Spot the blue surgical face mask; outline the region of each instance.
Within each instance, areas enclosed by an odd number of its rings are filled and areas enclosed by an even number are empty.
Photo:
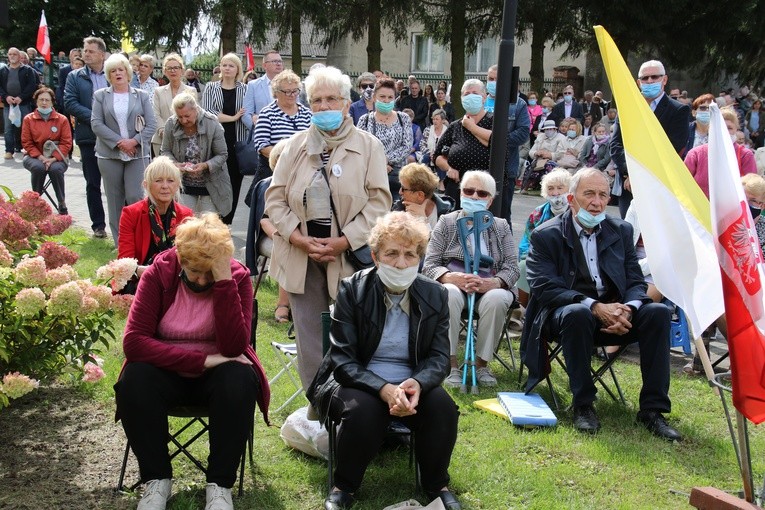
[[[573,95],[564,95],[564,102],[567,103],[571,103],[573,100]]]
[[[343,110],[328,110],[322,111],[314,112],[310,122],[322,131],[332,131],[339,128],[343,121]]]
[[[492,96],[496,96],[496,88],[497,82],[495,81],[488,81],[486,85],[486,89],[488,93]]]
[[[471,115],[475,115],[479,113],[483,106],[483,97],[478,94],[469,94],[461,97],[461,102],[463,107],[467,113]]]
[[[488,199],[484,200],[479,199],[475,199],[470,197],[461,196],[461,202],[462,210],[469,215],[471,215],[476,212],[488,210]]]
[[[710,112],[708,111],[697,111],[696,116],[696,121],[701,124],[706,125],[710,123]]]
[[[545,115],[549,114],[550,110],[546,107],[543,107],[542,110]]]
[[[568,130],[567,133],[567,137],[572,139],[576,137],[576,131],[574,130]]]
[[[393,110],[395,106],[395,102],[392,101],[388,103],[377,100],[375,102],[375,109],[379,112],[383,114],[389,113]]]
[[[38,112],[43,115],[48,115],[52,112],[52,108],[50,107],[45,108],[43,107],[37,107]]]
[[[657,97],[661,93],[661,89],[662,85],[661,81],[650,83],[641,83],[640,88],[643,96],[648,99],[653,99]]]
[[[593,215],[584,208],[580,206],[576,216],[580,224],[585,228],[591,229],[595,227],[601,223],[605,218],[605,211],[597,215]]]
[[[535,99],[529,99],[528,103],[530,106],[534,106],[537,105],[537,100]]]

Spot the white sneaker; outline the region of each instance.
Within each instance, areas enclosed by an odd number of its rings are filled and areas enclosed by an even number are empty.
[[[486,367],[477,367],[476,372],[476,378],[479,385],[486,386],[497,386],[497,381],[495,377],[491,372],[488,366]]]
[[[138,505],[137,510],[165,510],[167,502],[172,494],[172,479],[155,479],[146,483],[143,495]]]
[[[460,387],[462,383],[462,373],[459,368],[452,367],[450,373],[445,380],[444,384],[449,387]]]
[[[206,505],[205,510],[234,510],[232,499],[231,489],[221,487],[214,483],[208,483],[206,487]]]

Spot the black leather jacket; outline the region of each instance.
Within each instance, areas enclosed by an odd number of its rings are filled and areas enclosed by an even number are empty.
[[[377,396],[387,381],[366,368],[380,342],[387,312],[384,300],[384,287],[377,276],[375,267],[358,273],[341,281],[334,309],[330,331],[331,346],[307,392],[307,396],[324,421],[332,394],[339,385],[361,389]],[[409,357],[413,378],[419,382],[423,394],[442,384],[449,371],[449,345],[448,332],[449,324],[448,293],[442,285],[419,274],[409,289],[410,307]]]

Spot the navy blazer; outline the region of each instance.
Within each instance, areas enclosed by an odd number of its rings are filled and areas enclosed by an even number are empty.
[[[559,126],[561,121],[567,117],[565,114],[565,101],[561,101],[552,108],[551,112],[547,118],[547,120],[554,120],[557,126]],[[575,101],[572,101],[571,115],[568,117],[573,117],[582,123],[584,114],[581,104]]]
[[[656,116],[675,150],[681,158],[685,158],[685,151],[689,133],[688,120],[690,113],[690,107],[671,98],[665,93],[654,111]],[[620,127],[620,121],[617,116],[615,128],[611,143],[611,157],[617,170],[623,178],[628,177],[628,172]]]
[[[542,348],[542,342],[549,340],[544,337],[544,326],[551,313],[559,307],[582,302],[587,296],[573,289],[576,277],[577,251],[575,244],[580,242],[573,224],[572,209],[542,224],[532,232],[526,262],[527,276],[530,288],[530,296],[521,343],[521,355],[523,362],[529,369],[528,388],[545,376],[549,369],[546,363],[546,349]],[[608,277],[615,287],[618,302],[625,303],[636,300],[646,303],[652,302],[646,293],[647,286],[639,265],[633,242],[633,230],[631,225],[623,220],[608,216],[601,224],[597,239],[598,265],[600,272]]]

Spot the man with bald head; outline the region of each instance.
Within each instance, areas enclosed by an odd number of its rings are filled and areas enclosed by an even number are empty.
[[[652,434],[668,440],[681,440],[680,434],[665,421],[663,414],[672,410],[668,394],[670,378],[669,336],[670,314],[666,305],[654,302],[646,294],[647,287],[635,253],[632,226],[625,221],[604,215],[610,196],[609,183],[601,171],[586,167],[573,176],[567,198],[570,207],[568,211],[542,224],[532,232],[526,261],[527,277],[531,289],[521,348],[523,361],[529,368],[529,386],[545,377],[547,351],[542,343],[554,338],[561,344],[573,399],[573,426],[582,432],[595,433],[600,429],[600,422],[593,406],[597,390],[590,374],[593,345],[626,345],[639,342],[642,381],[637,418]]]
[[[0,99],[3,103],[5,159],[13,158],[14,151],[20,153],[22,149],[20,141],[20,128],[13,125],[8,116],[12,106],[18,106],[22,118],[32,111],[33,104],[32,97],[37,87],[37,76],[35,70],[21,62],[21,52],[18,48],[12,47],[7,51],[8,65],[0,70]]]

